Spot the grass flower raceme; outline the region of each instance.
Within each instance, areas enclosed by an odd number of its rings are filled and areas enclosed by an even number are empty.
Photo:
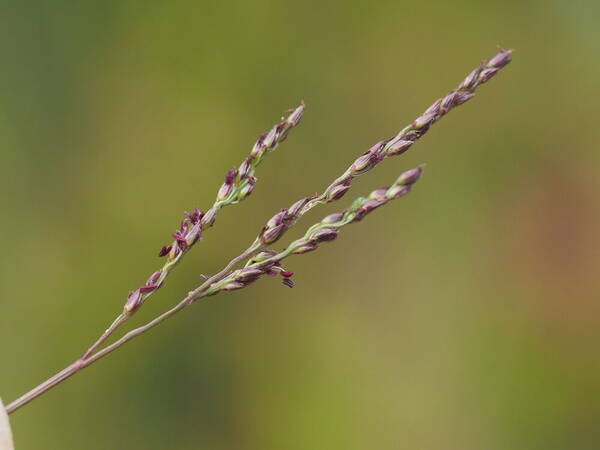
[[[286,258],[316,250],[325,243],[335,240],[344,226],[359,222],[376,209],[409,193],[423,174],[423,165],[405,172],[389,186],[374,190],[365,197],[358,197],[343,211],[329,215],[307,229],[304,234],[282,250],[276,250],[271,247],[310,210],[318,205],[338,201],[349,191],[355,178],[368,172],[389,157],[403,154],[419,139],[427,133],[432,125],[453,109],[474,97],[477,88],[488,81],[510,62],[511,50],[500,50],[494,57],[478,66],[451,92],[437,100],[418,117],[394,136],[377,143],[351,163],[348,168],[318,195],[303,198],[278,212],[269,219],[249,247],[229,262],[217,273],[207,278],[176,305],[145,324],[127,332],[110,344],[105,343],[132,315],[138,312],[148,298],[163,286],[167,277],[181,261],[186,253],[202,240],[204,232],[215,224],[218,212],[224,207],[235,204],[250,196],[257,181],[256,170],[266,155],[286,139],[291,129],[297,126],[303,116],[305,108],[304,103],[292,110],[277,124],[258,138],[249,155],[239,166],[228,171],[212,206],[204,212],[198,209],[186,214],[172,237],[173,241],[160,249],[158,256],[166,259],[163,266],[152,274],[143,285],[129,293],[122,309],[111,324],[80,358],[52,377],[8,405],[5,410],[10,414],[71,376],[199,300],[226,291],[243,289],[266,275],[280,276],[284,286],[293,287],[292,273],[281,265]]]

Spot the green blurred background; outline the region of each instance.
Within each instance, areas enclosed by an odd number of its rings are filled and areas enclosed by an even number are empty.
[[[133,342],[11,416],[18,449],[495,449],[600,449],[600,240],[598,100],[600,96],[600,3],[593,1],[275,1],[229,2],[107,0],[94,2],[3,1],[0,11],[0,184],[2,191],[0,294],[0,395],[9,402],[74,360],[98,335],[121,308],[128,290],[137,287],[160,263],[155,253],[169,238],[184,210],[209,207],[227,169],[242,162],[257,136],[303,99],[308,107],[302,124],[259,169],[259,184],[250,200],[222,211],[215,226],[132,323],[141,324],[174,303],[199,282],[199,273],[213,273],[252,240],[266,219],[283,206],[323,188],[358,155],[377,141],[392,135],[452,88],[499,44],[516,49],[513,62],[463,106],[446,117],[405,156],[389,160],[356,182],[350,198],[390,182],[403,170],[426,161],[427,173],[410,196],[382,209],[317,252],[289,260],[298,286],[290,290],[271,277],[244,290],[211,298]],[[290,238],[334,208],[319,208],[306,217]]]

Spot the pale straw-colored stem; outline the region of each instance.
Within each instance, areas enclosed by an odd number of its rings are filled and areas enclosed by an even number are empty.
[[[248,249],[232,260],[220,271],[216,274],[209,278],[196,289],[188,293],[188,295],[175,306],[146,324],[130,331],[113,343],[94,353],[86,354],[64,369],[6,406],[7,414],[11,414],[20,408],[103,357],[120,347],[132,339],[144,333],[175,314],[189,306],[195,301],[206,296],[206,292],[211,285],[226,277],[236,265],[250,258],[263,247],[255,241]]]

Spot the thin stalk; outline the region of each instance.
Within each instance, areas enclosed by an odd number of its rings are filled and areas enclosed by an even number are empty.
[[[177,305],[148,323],[129,332],[118,340],[99,351],[89,356],[85,359],[81,358],[76,361],[50,378],[6,406],[6,410],[9,415],[80,371],[121,346],[130,340],[139,335],[152,328],[181,310],[190,305],[190,294],[185,299],[178,303]]]
[[[197,288],[191,292],[175,306],[146,324],[132,330],[113,343],[94,353],[88,351],[79,359],[42,383],[6,406],[7,415],[12,413],[90,365],[123,345],[132,339],[142,334],[205,296],[210,286],[226,277],[236,265],[250,258],[264,247],[256,240],[249,248],[233,259],[220,271],[209,278]],[[99,346],[100,338],[91,348]],[[107,335],[109,330],[102,335]]]
[[[85,352],[81,359],[85,360],[99,348],[117,329],[117,328],[128,319],[124,314],[120,314],[94,344]]]

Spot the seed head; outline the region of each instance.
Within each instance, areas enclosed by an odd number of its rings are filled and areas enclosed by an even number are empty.
[[[393,138],[386,146],[385,152],[386,156],[396,156],[401,154],[408,150],[413,143],[413,141]]]
[[[369,171],[384,159],[384,154],[380,151],[382,147],[381,143],[378,143],[369,150],[359,157],[352,165],[350,170],[353,176],[361,175]]]
[[[161,286],[158,285],[145,285],[141,287],[140,286],[139,291],[143,294],[155,291],[156,290]]]
[[[148,280],[147,279],[146,285],[151,285],[156,283],[160,278],[163,272],[161,271],[163,270],[157,270],[152,274]]]
[[[302,210],[306,204],[315,198],[314,196],[312,197],[306,197],[297,201],[291,206],[287,209],[287,216],[292,218],[297,217],[300,213],[301,215]]]
[[[326,224],[331,224],[336,223],[342,220],[345,214],[341,213],[334,213],[327,216],[323,219],[322,219],[321,223]]]
[[[314,243],[326,242],[335,240],[340,232],[336,229],[326,228],[321,228],[313,232],[310,236],[310,241]]]
[[[193,225],[190,228],[185,235],[186,246],[187,245],[188,246],[192,245],[200,239],[201,235],[202,228],[200,222],[198,222]]]
[[[501,68],[505,66],[511,62],[510,56],[514,50],[505,50],[500,48],[500,52],[496,55],[487,63],[486,67],[490,67]]]
[[[253,191],[255,187],[257,179],[253,176],[249,176],[245,181],[246,181],[244,185],[240,188],[237,199],[241,201],[248,197]]]
[[[247,157],[242,163],[238,169],[238,175],[240,179],[244,179],[250,175],[253,171],[253,166],[252,162],[255,160],[251,157]]]
[[[479,75],[483,67],[479,67],[475,69],[462,81],[458,87],[459,90],[470,90],[474,88],[477,84]]]
[[[305,105],[303,101],[300,106],[299,106],[294,110],[291,113],[286,120],[289,125],[293,127],[297,125],[303,117],[305,109]]]
[[[235,276],[235,281],[246,282],[251,282],[257,280],[260,276],[264,274],[264,271],[260,269],[250,268],[245,268],[238,270]]]
[[[237,175],[237,169],[233,168],[226,173],[225,180],[218,192],[216,201],[219,202],[226,200],[229,196],[233,190],[235,186],[235,179]]]
[[[210,227],[214,224],[218,210],[218,208],[214,207],[210,209],[209,209],[203,217],[202,219],[202,223],[203,227]]]
[[[232,281],[225,284],[222,288],[222,290],[227,291],[231,291],[243,288],[247,285],[245,282],[236,281]]]
[[[332,202],[338,200],[344,196],[348,191],[351,187],[350,182],[348,181],[343,182],[343,183],[331,186],[325,193],[324,195],[326,203]]]
[[[422,174],[424,169],[424,164],[418,167],[407,171],[400,175],[394,184],[403,185],[411,185],[417,182],[419,178],[420,178]]]
[[[265,149],[264,140],[267,135],[268,132],[264,132],[266,133],[261,134],[257,140],[250,154],[251,159],[252,158],[256,158],[260,156],[264,151]]]
[[[127,300],[124,306],[124,314],[129,315],[133,314],[140,307],[142,303],[143,298],[140,289],[136,289],[135,291],[129,293]]]
[[[305,245],[303,245],[299,247],[292,252],[294,254],[302,254],[307,253],[313,251],[317,249],[317,246],[313,244],[308,243]]]
[[[261,234],[259,238],[263,244],[270,244],[276,241],[282,236],[286,229],[285,224],[282,223],[273,227],[265,228]]]
[[[261,262],[271,258],[277,254],[276,252],[272,251],[262,251],[253,257],[251,261],[254,263],[255,262]]]
[[[480,75],[480,84],[482,84],[486,82],[494,76],[499,70],[499,68],[491,67],[493,68],[487,68],[483,69]]]

